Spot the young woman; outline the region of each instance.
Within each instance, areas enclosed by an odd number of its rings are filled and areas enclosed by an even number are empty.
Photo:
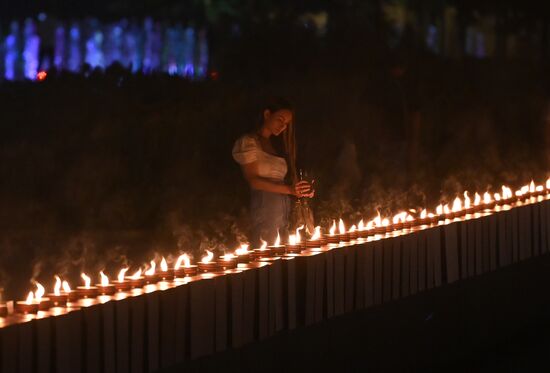
[[[272,98],[264,105],[258,127],[254,132],[244,135],[235,142],[233,149],[233,157],[240,164],[245,178],[251,189],[251,201],[250,210],[252,225],[252,231],[251,244],[253,248],[259,247],[261,238],[271,244],[275,241],[278,230],[283,238],[288,237],[288,222],[291,209],[291,202],[289,196],[304,197],[314,197],[314,192],[307,181],[297,181],[295,165],[295,140],[293,124],[294,114],[292,107],[288,101],[282,98]]]

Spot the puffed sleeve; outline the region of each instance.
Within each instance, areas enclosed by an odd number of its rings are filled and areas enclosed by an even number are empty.
[[[256,141],[253,137],[249,136],[243,136],[235,142],[232,153],[234,160],[240,164],[248,164],[257,161],[257,148],[258,146]]]

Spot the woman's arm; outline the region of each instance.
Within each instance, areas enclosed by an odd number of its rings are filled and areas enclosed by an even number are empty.
[[[309,192],[310,188],[309,183],[302,181],[292,186],[272,182],[263,178],[258,175],[258,167],[257,162],[250,163],[241,165],[244,176],[252,189],[261,190],[274,193],[293,195],[299,197],[305,196],[305,192]]]

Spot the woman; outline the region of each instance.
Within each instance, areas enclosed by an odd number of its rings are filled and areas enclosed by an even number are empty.
[[[244,176],[251,188],[251,203],[250,210],[252,225],[251,243],[254,248],[259,247],[261,238],[272,244],[276,238],[277,232],[281,232],[281,237],[287,237],[289,216],[291,209],[291,202],[289,196],[313,198],[314,192],[307,181],[297,181],[295,165],[295,141],[293,123],[294,113],[291,105],[287,100],[280,98],[275,98],[268,101],[262,110],[258,128],[254,132],[244,135],[236,141],[233,150],[233,157],[241,166]]]

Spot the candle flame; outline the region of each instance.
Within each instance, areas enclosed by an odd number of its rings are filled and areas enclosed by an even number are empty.
[[[373,229],[373,222],[371,221],[369,221],[366,226],[367,231],[368,230]]]
[[[381,223],[381,225],[385,227],[389,226],[390,222],[388,218],[384,218]]]
[[[420,214],[420,218],[423,219],[425,219],[427,216],[427,210],[425,209],[423,209]]]
[[[296,239],[297,243],[300,243],[301,242],[301,238],[300,231],[301,230],[304,228],[304,225],[301,226],[296,229]]]
[[[492,202],[492,198],[490,194],[487,192],[485,192],[483,196],[483,200],[484,204],[490,204]]]
[[[533,180],[532,179],[529,185],[529,191],[530,193],[534,193],[535,191],[535,184]]]
[[[279,230],[277,230],[277,237],[274,243],[274,246],[280,246],[280,242],[281,242]],[[262,242],[264,242],[263,239]],[[298,230],[297,231],[298,233]]]
[[[520,190],[522,194],[523,195],[528,193],[529,191],[530,193],[530,187],[529,185],[526,185],[522,186]]]
[[[205,264],[208,263],[210,263],[214,256],[214,255],[211,251],[207,250],[206,251],[207,254],[202,258],[201,262]]]
[[[35,292],[35,299],[38,301],[40,301],[42,297],[43,297],[45,293],[45,289],[40,283],[36,282],[36,284],[35,284],[37,288]]]
[[[549,177],[546,181],[546,189],[550,189],[550,179]]]
[[[346,229],[343,221],[340,217],[339,222],[339,224],[338,229],[339,229],[339,233],[342,234],[346,233]]]
[[[377,226],[381,226],[382,224],[382,222],[381,217],[379,212],[377,210],[377,215],[373,220],[374,225]]]
[[[361,231],[365,230],[365,228],[364,224],[363,219],[361,219],[358,224],[358,230]]]
[[[481,204],[481,196],[476,192],[474,196],[474,206],[477,206]]]
[[[321,237],[321,228],[320,226],[316,226],[314,229],[314,232],[312,236],[311,235],[311,240],[319,240]]]
[[[161,271],[165,272],[168,271],[168,267],[166,259],[163,257],[161,261],[160,268],[161,266]]]
[[[245,255],[249,253],[249,249],[248,251],[249,245],[247,244],[241,244],[241,247],[235,250],[235,254],[238,255]]]
[[[151,260],[150,262],[150,266],[148,270],[146,272],[145,270],[145,275],[148,276],[153,276],[155,273],[156,268],[156,264],[154,260]]]
[[[494,193],[494,198],[496,201],[500,201],[501,199],[500,193]]]
[[[508,199],[512,198],[513,194],[512,195],[512,191],[509,187],[505,186],[502,186],[502,198],[504,199]]]
[[[122,269],[121,269],[118,274],[117,279],[119,283],[122,283],[124,280],[126,272],[130,269],[127,267]]]
[[[185,268],[190,266],[190,259],[188,255],[189,254],[183,253],[185,254],[180,255],[177,260],[174,267],[177,271],[181,266],[183,262]]]
[[[84,272],[83,274],[82,272],[81,277],[84,280],[85,284],[85,288],[90,288],[91,280],[89,276],[87,276]]]
[[[109,285],[109,280],[107,276],[102,272],[104,271],[100,271],[101,282],[101,286],[105,286],[104,287]]]
[[[29,305],[33,303],[34,294],[31,290],[28,294],[28,295],[25,302]]]
[[[349,230],[349,232],[355,232],[357,229],[356,225],[352,225]]]
[[[289,237],[288,241],[289,245],[295,245],[297,244],[296,237],[294,234],[290,234]]]
[[[334,219],[333,222],[333,223],[329,230],[329,234],[330,236],[334,236],[335,234],[336,228],[336,224]]]
[[[407,215],[407,216],[405,220],[408,222],[410,222],[414,221],[414,217],[412,215],[408,214]]]
[[[70,286],[68,282],[64,280],[62,283],[62,287],[64,292],[68,294],[69,292],[70,294],[71,290]]]
[[[467,191],[465,191],[463,195],[464,195],[464,208],[466,209],[470,208],[471,204],[471,200],[469,196]]]
[[[446,204],[443,206],[443,210],[444,214],[450,214],[450,212],[451,212],[449,207],[448,204]]]
[[[59,276],[55,275],[56,283],[55,281],[54,290],[54,294],[58,296],[60,295],[61,284],[61,280]]]
[[[393,224],[397,224],[400,222],[404,222],[406,218],[407,212],[401,212],[397,214],[392,218],[392,220]]]
[[[458,212],[462,210],[462,202],[460,198],[458,196],[454,199],[452,207],[452,212]]]
[[[542,185],[538,185],[538,187],[537,185],[535,189],[536,191],[537,192],[542,192],[544,190],[544,186]]]
[[[442,215],[443,213],[443,207],[440,203],[436,208],[436,214],[438,215]]]
[[[141,268],[139,269],[131,276],[130,277],[131,279],[136,280],[140,278],[142,274],[142,272]]]
[[[227,253],[229,254],[225,254],[223,257],[224,260],[227,261],[233,260],[235,257],[235,255],[231,253]]]

